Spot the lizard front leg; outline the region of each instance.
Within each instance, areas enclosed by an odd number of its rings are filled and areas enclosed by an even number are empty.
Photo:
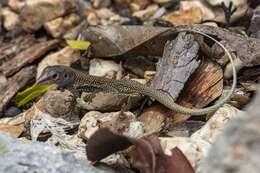
[[[74,87],[68,87],[67,89],[73,94],[71,95],[70,96],[71,99],[67,101],[71,102],[70,103],[70,105],[68,113],[72,114],[74,113],[77,102],[77,98],[80,97],[81,93],[81,92]]]

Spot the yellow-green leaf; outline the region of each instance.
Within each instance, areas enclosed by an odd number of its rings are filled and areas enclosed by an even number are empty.
[[[87,50],[91,43],[89,41],[75,40],[66,40],[66,44],[67,43],[69,47],[76,49],[83,50]]]
[[[13,99],[14,103],[19,107],[20,107],[24,105],[37,97],[43,94],[48,90],[51,85],[49,84],[44,84],[42,85],[33,85],[33,86],[28,88],[21,92],[18,92],[14,98]]]

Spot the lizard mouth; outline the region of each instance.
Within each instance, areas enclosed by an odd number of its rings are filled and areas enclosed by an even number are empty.
[[[43,75],[44,76],[40,76],[36,81],[36,83],[37,85],[42,84],[48,84],[49,83],[48,80],[49,82],[48,78],[47,78]]]

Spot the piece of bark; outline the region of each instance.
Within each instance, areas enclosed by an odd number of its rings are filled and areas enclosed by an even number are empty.
[[[177,27],[177,30],[184,29],[190,29],[197,30],[209,35],[212,35],[221,39],[221,43],[231,52],[235,53],[238,58],[243,62],[242,66],[250,66],[259,65],[260,63],[260,40],[255,38],[247,37],[243,35],[233,32],[231,32],[225,29],[218,27],[203,25],[196,24],[196,25],[187,26],[183,26]]]
[[[185,87],[177,101],[178,103],[179,104],[185,107],[196,109],[202,108],[206,106],[220,96],[222,92],[223,88],[223,72],[220,66],[217,64],[206,58],[197,70],[193,75],[188,83],[189,84]],[[177,113],[173,113],[172,116],[174,116],[174,120],[177,121],[182,121],[186,120],[191,116]]]
[[[197,59],[199,47],[198,43],[195,41],[194,36],[190,34],[180,33],[176,39],[172,41],[167,42],[164,49],[163,58],[161,58],[157,64],[157,72],[154,78],[151,83],[151,87],[153,88],[162,90],[170,94],[173,99],[176,100],[184,86],[187,81],[192,73],[196,70],[199,65],[200,61]]]
[[[35,66],[30,66],[25,68],[24,68],[20,71],[10,78],[8,80],[6,84],[0,86],[0,101],[1,99],[0,106],[0,112],[2,112],[6,107],[12,98],[16,93],[17,92],[27,84],[27,82],[28,82],[34,78],[36,73],[36,69]]]
[[[32,46],[36,41],[37,40],[33,37],[34,36],[29,34],[24,36],[24,35],[17,38],[14,43],[3,43],[3,45],[0,45],[0,64],[1,64],[5,61],[7,61],[14,57],[14,56],[18,54],[22,51]]]
[[[57,46],[60,41],[55,39],[56,40],[44,41],[43,41],[33,45],[29,48],[21,52],[11,59],[3,63],[0,67],[0,71],[7,77],[12,75],[26,65],[31,63],[41,57],[48,51],[52,49]]]

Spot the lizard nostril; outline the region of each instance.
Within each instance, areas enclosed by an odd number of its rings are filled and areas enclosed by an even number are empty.
[[[57,74],[53,74],[52,77],[52,79],[57,80],[58,79],[58,75]]]

